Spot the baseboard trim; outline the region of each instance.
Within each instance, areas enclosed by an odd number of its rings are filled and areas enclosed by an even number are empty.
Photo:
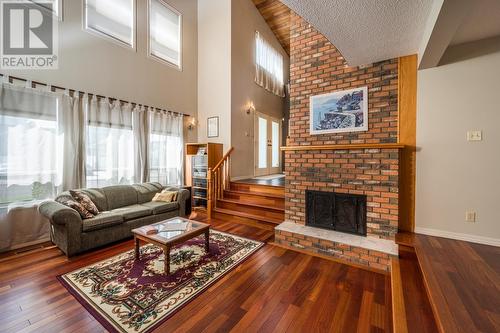
[[[493,238],[481,236],[472,235],[447,231],[436,229],[429,228],[415,227],[415,233],[417,233],[432,236],[447,238],[458,240],[466,241],[475,243],[500,247],[500,239]]]

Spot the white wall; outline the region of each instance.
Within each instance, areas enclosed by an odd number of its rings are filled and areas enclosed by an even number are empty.
[[[157,107],[161,107],[196,116],[197,98],[197,0],[165,0],[183,14],[183,70],[180,71],[147,57],[147,49],[146,0],[137,1],[137,47],[135,51],[118,45],[106,39],[90,34],[82,29],[82,0],[64,1],[64,21],[59,23],[59,70],[30,70],[5,72],[8,74],[64,87],[121,99]]]
[[[289,57],[286,53],[258,10],[251,0],[233,0],[232,5],[232,57],[231,104],[232,112],[231,143],[235,148],[232,158],[232,177],[253,176],[254,172],[254,114],[246,114],[250,101],[254,104],[256,111],[281,120],[284,115],[285,99],[271,93],[258,85],[254,82],[255,72],[254,56],[255,52],[255,31],[259,31],[262,37],[266,39],[271,45],[283,55],[284,59],[285,81],[288,82],[289,72]]]
[[[198,130],[198,142],[210,142],[223,143],[225,152],[231,145],[231,28],[231,0],[198,0],[198,50],[199,54],[198,61],[198,119],[199,123]],[[207,117],[219,116],[219,138],[207,138]]]
[[[434,233],[472,240],[500,244],[500,104],[499,100],[500,88],[500,38],[454,46],[447,50],[443,60],[447,63],[431,69],[418,71],[417,151],[416,232]],[[466,134],[467,130],[483,130],[483,142],[466,142]],[[473,210],[477,212],[477,223],[465,222],[465,210]]]

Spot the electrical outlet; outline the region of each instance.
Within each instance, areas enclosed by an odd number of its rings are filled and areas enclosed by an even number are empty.
[[[467,141],[482,141],[482,131],[478,130],[470,130],[472,131],[467,131]]]
[[[474,211],[466,211],[465,217],[465,221],[468,222],[472,223],[476,222],[476,212]]]

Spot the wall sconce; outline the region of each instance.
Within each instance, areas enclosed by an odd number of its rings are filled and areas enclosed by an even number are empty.
[[[193,116],[190,122],[189,122],[187,127],[189,131],[190,130],[193,130],[196,126],[196,120]]]
[[[251,114],[251,113],[255,112],[255,107],[253,103],[254,102],[250,102],[248,107],[246,111],[247,114]]]

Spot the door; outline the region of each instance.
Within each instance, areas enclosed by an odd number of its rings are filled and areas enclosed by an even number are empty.
[[[255,116],[254,135],[255,145],[255,175],[258,176],[280,173],[280,156],[281,128],[281,121],[272,117],[258,113],[256,113]]]

